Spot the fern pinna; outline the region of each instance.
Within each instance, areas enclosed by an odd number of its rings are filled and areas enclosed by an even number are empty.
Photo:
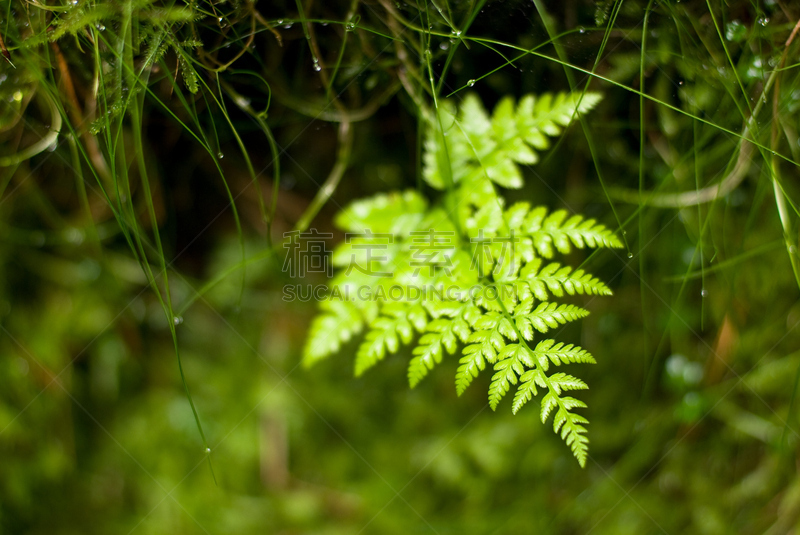
[[[589,219],[520,202],[507,207],[496,187],[519,188],[524,184],[518,164],[536,164],[538,151],[549,148],[549,137],[558,136],[577,114],[590,111],[600,99],[596,93],[525,96],[516,105],[510,97],[500,101],[490,118],[475,95],[466,96],[457,111],[452,101],[440,102],[438,113],[428,121],[423,158],[423,178],[432,187],[443,192],[439,203],[432,205],[417,191],[394,192],[355,202],[338,214],[335,223],[347,233],[347,239],[333,251],[332,261],[339,270],[334,277],[328,298],[321,303],[321,314],[314,320],[303,355],[307,366],[339,350],[344,342],[366,331],[355,357],[355,375],[360,375],[402,345],[416,342],[408,369],[409,384],[414,387],[447,355],[462,349],[455,379],[457,393],[461,395],[479,373],[492,367],[489,401],[492,410],[514,386],[513,413],[542,391],[541,416],[543,423],[554,413],[554,429],[566,442],[582,467],[587,457],[586,419],[573,411],[586,405],[566,392],[588,388],[582,380],[562,372],[551,373],[551,368],[570,363],[594,363],[594,358],[582,348],[541,337],[550,330],[589,314],[578,305],[557,303],[554,298],[576,294],[611,295],[610,288],[589,273],[552,261],[556,253],[567,254],[574,248],[622,246],[618,238],[607,228]]]

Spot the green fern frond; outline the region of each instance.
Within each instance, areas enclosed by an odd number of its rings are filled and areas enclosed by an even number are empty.
[[[547,363],[548,359],[554,364],[558,366],[564,363],[596,363],[594,357],[587,351],[577,346],[571,344],[557,343],[555,340],[549,339],[539,343],[533,351],[537,361],[542,368],[546,371],[548,367]]]
[[[437,364],[441,363],[444,349],[451,355],[455,352],[458,343],[457,337],[452,328],[453,320],[435,320],[428,325],[428,333],[422,336],[417,347],[413,351],[414,356],[409,363],[408,372],[409,383],[411,388],[415,387],[428,373]]]
[[[554,249],[563,254],[568,254],[573,248],[598,247],[619,248],[624,247],[622,243],[611,230],[592,219],[585,220],[581,215],[574,215],[565,221],[568,215],[565,210],[558,210],[548,214],[546,207],[539,207],[532,209],[524,215],[528,203],[519,203],[507,212],[519,226],[512,227],[520,236],[531,239],[536,252],[546,258],[552,258],[554,254]]]
[[[398,303],[391,307],[384,307],[383,313],[388,315],[380,316],[371,324],[364,341],[357,350],[355,365],[355,375],[359,376],[385,357],[387,353],[396,353],[402,343],[407,344],[411,342],[415,331],[423,331],[427,322],[427,314],[420,304]]]
[[[576,111],[582,114],[589,111],[601,100],[598,93],[586,93],[581,100],[580,95],[561,93],[554,97],[547,94],[537,98],[532,95],[524,96],[516,107],[511,97],[502,98],[489,119],[476,95],[470,94],[463,99],[459,111],[455,112],[453,105],[447,101],[440,103],[439,121],[432,121],[427,133],[423,161],[425,165],[423,177],[435,189],[444,189],[447,183],[442,168],[441,155],[446,149],[453,183],[486,179],[506,188],[518,189],[524,184],[518,164],[534,165],[539,159],[536,151],[549,148],[548,136],[555,137],[574,119]],[[443,132],[438,131],[441,122]]]
[[[580,390],[589,389],[585,382],[577,378],[567,374],[559,372],[549,377],[549,381],[553,389],[560,395],[562,391],[573,390]]]
[[[470,335],[463,352],[465,355],[476,352],[480,353],[489,363],[494,363],[497,358],[497,352],[501,351],[505,346],[505,340],[495,324],[494,328],[477,330]]]
[[[388,233],[395,235],[406,235],[411,231],[415,230],[425,215],[428,207],[427,201],[416,190],[407,190],[402,192],[395,192],[377,195],[370,198],[353,202],[336,215],[335,222],[339,228],[349,232],[363,233],[367,230],[375,234]]]
[[[456,376],[456,390],[458,396],[462,395],[465,390],[478,375],[484,370],[486,366],[483,353],[478,345],[473,344],[464,350],[462,358],[459,361],[460,365],[457,369]]]
[[[545,301],[549,299],[548,293],[555,297],[563,297],[565,293],[569,295],[581,294],[596,295],[612,295],[611,291],[605,284],[595,277],[581,269],[575,270],[570,266],[563,266],[554,262],[549,264],[542,268],[543,260],[536,258],[521,269],[519,278],[527,282],[531,292],[538,300]]]
[[[573,398],[560,398],[561,405],[556,413],[554,419],[553,428],[556,433],[560,432],[561,437],[571,449],[581,467],[585,467],[586,459],[588,455],[588,439],[585,435],[587,429],[580,424],[588,424],[588,421],[583,417],[575,413],[569,412],[569,408],[586,407],[584,403]],[[542,417],[542,423],[546,422],[546,417]]]
[[[502,398],[509,390],[511,385],[517,384],[517,378],[523,374],[525,370],[525,366],[532,367],[534,364],[530,351],[525,344],[518,343],[509,345],[498,355],[498,361],[494,367],[496,373],[493,377],[489,390],[489,400],[490,406],[494,411]]]
[[[528,143],[537,149],[542,150],[549,148],[549,141],[546,136],[553,137],[561,135],[561,128],[569,125],[578,113],[587,113],[597,105],[602,98],[600,93],[560,93],[554,96],[550,94],[544,94],[537,98],[533,95],[527,95],[521,99],[515,113],[517,132]]]
[[[454,381],[459,397],[488,365],[493,369],[488,395],[493,410],[516,384],[512,410],[515,414],[542,389],[541,414],[543,422],[554,413],[554,427],[583,467],[587,457],[586,419],[572,412],[586,404],[561,393],[588,388],[580,378],[561,372],[546,375],[552,365],[594,363],[592,355],[582,348],[548,339],[534,341],[539,335],[588,315],[587,309],[552,300],[567,295],[611,295],[609,287],[585,270],[542,259],[584,248],[619,247],[623,245],[611,230],[591,219],[520,202],[507,207],[496,186],[522,187],[520,164],[535,164],[539,152],[576,117],[598,104],[598,94],[525,97],[517,104],[504,98],[490,116],[475,95],[466,96],[458,109],[452,101],[441,101],[426,133],[423,158],[423,179],[436,190],[447,190],[442,199],[432,205],[417,191],[394,192],[351,203],[334,220],[349,235],[333,252],[332,263],[340,270],[332,283],[348,288],[350,296],[360,287],[385,296],[388,289],[418,287],[437,290],[397,302],[362,298],[354,302],[322,303],[323,313],[314,323],[303,359],[308,365],[332,353],[359,331],[367,331],[354,359],[357,377],[404,344],[414,344],[407,374],[412,388],[463,344]]]
[[[537,387],[547,390],[547,385],[544,374],[540,369],[534,368],[523,373],[520,377],[520,383],[513,402],[512,411],[515,415],[521,409],[523,405],[529,401],[537,395]],[[544,411],[544,399],[541,403]]]
[[[455,353],[459,341],[466,343],[472,331],[465,314],[469,314],[468,309],[475,309],[470,305],[463,302],[452,318],[441,318],[431,321],[427,327],[427,333],[420,338],[419,344],[413,351],[414,356],[409,363],[408,376],[410,387],[414,388],[428,373],[437,364],[441,363],[444,351],[451,355]]]
[[[587,310],[571,304],[559,304],[555,302],[542,302],[533,310],[528,312],[521,308],[514,316],[517,325],[523,325],[526,333],[529,325],[539,332],[543,333],[547,332],[550,328],[556,328],[560,325],[585,317],[590,313]]]
[[[324,301],[326,312],[316,317],[312,323],[304,350],[303,363],[307,368],[324,358],[339,351],[342,345],[363,329],[363,317],[361,311],[350,302],[340,301]]]

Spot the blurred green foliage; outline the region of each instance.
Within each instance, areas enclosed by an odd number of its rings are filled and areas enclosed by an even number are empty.
[[[787,2],[501,1],[493,2],[124,2],[120,0],[26,2],[2,0],[0,32],[11,63],[0,59],[0,528],[2,533],[696,533],[796,533],[800,528],[797,403],[798,351],[797,203],[798,128],[797,7]],[[585,89],[605,94],[596,111],[571,127],[509,198],[585,214],[619,230],[627,249],[571,258],[611,286],[614,297],[578,301],[593,314],[557,335],[592,351],[598,364],[584,371],[592,443],[585,470],[534,412],[487,411],[488,376],[458,400],[448,367],[438,367],[413,391],[405,379],[411,352],[402,350],[359,379],[351,377],[356,340],[309,372],[297,367],[315,303],[282,300],[284,284],[326,282],[321,273],[294,281],[284,271],[281,237],[301,220],[326,233],[339,206],[376,192],[421,187],[419,111],[438,97],[461,98],[469,88],[490,108],[504,96]],[[210,453],[206,451],[176,363],[176,344]]]

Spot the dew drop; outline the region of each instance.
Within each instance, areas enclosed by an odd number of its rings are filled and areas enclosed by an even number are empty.
[[[180,316],[174,316],[173,318],[173,322],[175,326],[182,324],[183,322],[183,318]]]
[[[206,453],[210,453],[211,451],[212,450],[208,447],[205,449]]]
[[[346,31],[351,32],[355,30],[355,24],[351,22],[347,22],[345,26]]]
[[[684,85],[684,80],[683,82],[682,80],[678,82],[679,87],[680,86]]]
[[[701,291],[701,297],[706,298],[708,294],[707,290],[703,288]]]
[[[222,152],[218,152],[217,156],[219,160],[224,158],[224,154]]]
[[[634,256],[632,252],[628,252],[627,257],[630,259],[634,258],[632,257]]]
[[[627,235],[627,231],[625,230],[623,230],[622,233],[623,235]]]
[[[444,41],[440,43],[439,47],[443,50],[448,50],[450,46],[450,43],[446,41]]]
[[[293,25],[292,23],[288,23],[282,26],[284,27],[282,28],[287,29],[291,29]]]
[[[758,19],[758,23],[763,27],[766,27],[770,21],[769,17],[763,16]]]
[[[790,253],[792,254],[796,254],[797,252],[797,247],[794,245],[790,245],[789,250]]]
[[[584,34],[586,31],[584,27],[580,27],[579,29],[579,33],[582,34]]]
[[[240,95],[237,95],[234,99],[237,105],[238,106],[242,108],[246,108],[250,106],[251,101],[248,99]]]
[[[84,241],[84,235],[83,231],[77,228],[72,227],[68,229],[65,233],[65,237],[67,241],[74,244],[79,245]]]
[[[473,87],[475,85],[476,81],[473,79],[469,79],[471,80],[468,80],[467,84],[469,87]]]
[[[315,57],[313,60],[313,69],[318,72],[322,70],[322,68],[319,62],[318,58]]]

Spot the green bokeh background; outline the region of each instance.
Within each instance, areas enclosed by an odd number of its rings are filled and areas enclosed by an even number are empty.
[[[356,341],[312,370],[298,365],[315,302],[284,302],[283,285],[325,283],[319,272],[294,280],[283,269],[282,233],[291,229],[336,161],[336,125],[304,114],[302,105],[324,107],[326,93],[313,67],[295,3],[255,3],[282,37],[282,46],[264,29],[237,65],[260,73],[273,90],[267,119],[282,153],[274,254],[270,254],[254,188],[235,139],[219,111],[195,98],[200,125],[217,134],[222,166],[241,214],[246,255],[264,257],[223,279],[185,310],[176,329],[183,368],[212,453],[207,456],[182,384],[167,319],[104,201],[84,159],[78,176],[65,129],[56,146],[0,172],[0,534],[403,533],[783,534],[800,532],[797,393],[799,289],[790,260],[797,252],[798,87],[798,42],[789,46],[779,90],[768,92],[752,135],[766,150],[754,150],[745,178],[736,190],[702,206],[663,209],[623,201],[622,187],[667,194],[718,183],[735,164],[738,138],[718,128],[740,132],[784,50],[800,12],[787,2],[574,2],[544,2],[568,63],[591,70],[607,35],[595,72],[626,87],[594,79],[590,86],[606,98],[585,120],[590,136],[576,123],[540,164],[526,170],[527,186],[506,196],[578,212],[624,231],[628,250],[596,253],[584,266],[609,284],[615,296],[577,300],[593,314],[556,335],[591,351],[599,363],[581,371],[591,389],[580,396],[588,405],[590,458],[584,470],[532,406],[513,416],[507,400],[493,414],[486,401],[487,374],[458,399],[453,383],[456,358],[446,359],[414,390],[406,384],[407,347],[356,380],[351,370]],[[220,273],[241,261],[240,243],[224,186],[209,157],[166,111],[147,97],[142,130],[173,298],[178,309]],[[412,102],[401,90],[355,126],[354,154],[343,181],[311,225],[342,240],[331,221],[340,206],[376,192],[417,187],[417,119]],[[21,42],[38,22],[35,5],[2,0],[2,32],[16,66],[0,65],[3,157],[41,138],[48,121],[46,94],[69,105],[53,45]],[[495,51],[474,42],[456,52],[443,87],[476,91],[490,108],[504,95],[565,91],[570,87],[561,64],[531,55],[484,77],[505,62]],[[398,78],[393,43],[366,30],[389,32],[382,3],[358,4],[359,28],[350,33],[336,90],[356,109]],[[489,37],[529,48],[548,40],[541,13],[532,2],[449,3],[458,17],[478,11],[468,35]],[[303,3],[306,17],[314,19],[327,70],[339,54],[349,2]],[[269,200],[271,151],[257,125],[228,101],[229,111]],[[82,35],[57,40],[81,99],[91,94],[91,51]],[[234,30],[224,38],[241,42],[251,21],[241,14],[253,4],[215,4]],[[153,90],[181,120],[189,117],[177,100],[172,72],[151,79]],[[223,78],[263,110],[270,95],[247,77],[225,72]],[[454,39],[432,37],[433,68],[440,73]],[[779,180],[789,205],[788,226],[782,226],[773,180]],[[640,129],[640,67],[645,67],[644,133]],[[435,10],[443,1],[427,4],[433,27],[448,29]],[[415,4],[396,7],[409,21],[419,17]],[[645,13],[650,9],[645,56],[641,52]],[[214,40],[211,25],[200,26],[206,43]],[[90,219],[81,200],[81,180],[87,191]],[[574,71],[580,90],[588,78]],[[556,58],[552,45],[539,51]]]

